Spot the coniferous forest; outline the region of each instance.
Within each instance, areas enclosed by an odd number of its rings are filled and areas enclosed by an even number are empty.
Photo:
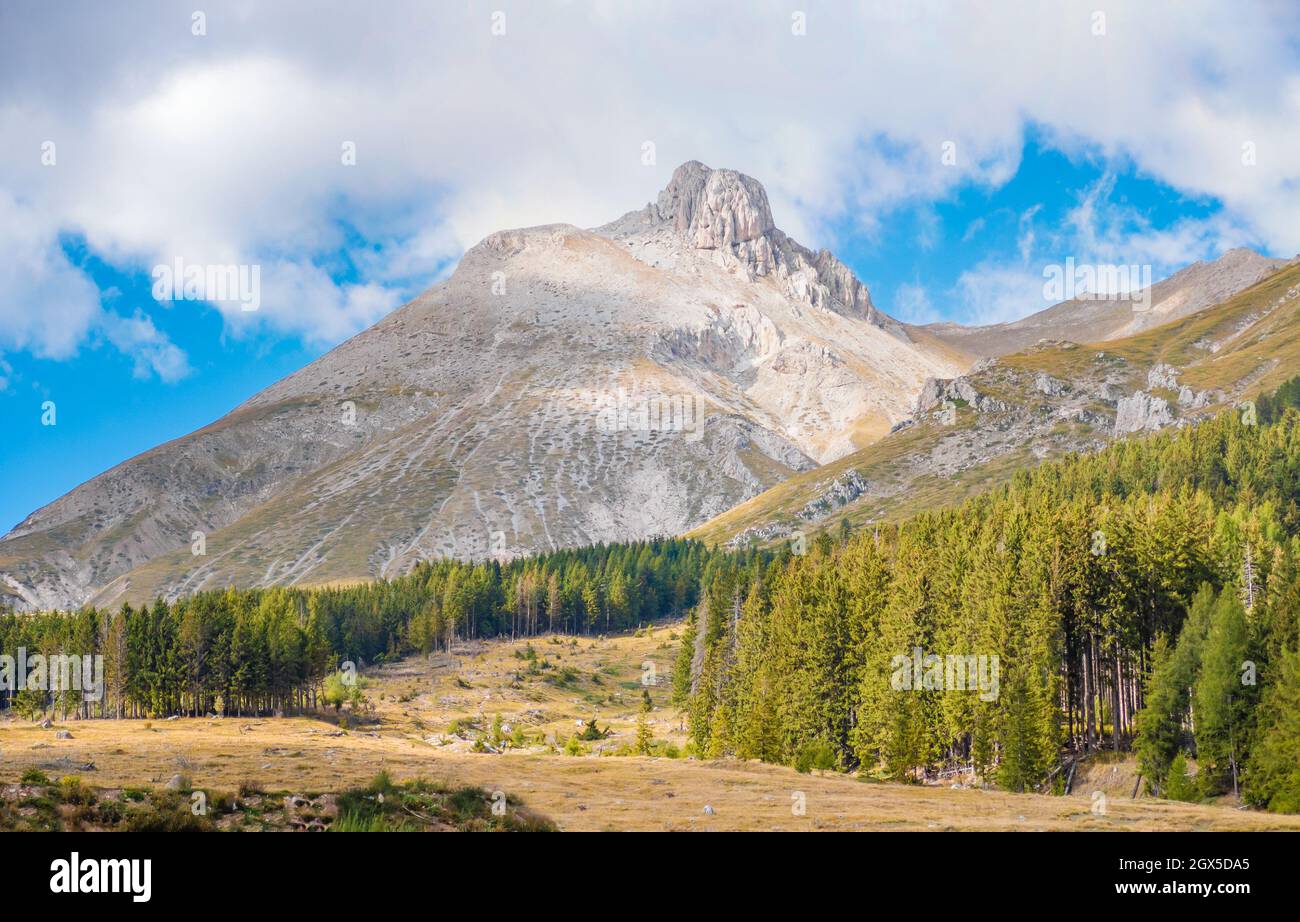
[[[78,691],[0,690],[0,705],[33,715],[51,709],[61,716],[104,717],[274,713],[316,706],[323,684],[343,663],[372,664],[409,654],[448,649],[458,639],[529,636],[547,632],[594,634],[630,629],[650,620],[682,616],[695,602],[701,578],[711,563],[725,556],[697,542],[674,539],[619,545],[602,545],[509,562],[468,563],[449,561],[422,563],[402,578],[335,589],[284,588],[203,592],[175,601],[109,610],[87,608],[75,613],[0,614],[0,654],[103,656],[104,695],[89,703]]]
[[[227,590],[110,611],[0,615],[0,653],[103,655],[106,693],[91,703],[75,692],[0,692],[0,708],[83,717],[270,713],[310,708],[341,661],[368,663],[447,648],[459,639],[615,632],[660,618],[687,617],[672,685],[698,753],[869,773],[905,782],[960,768],[1015,791],[1061,789],[1073,759],[1102,749],[1133,750],[1150,792],[1189,799],[1236,791],[1249,803],[1281,812],[1300,808],[1300,378],[1256,403],[1194,426],[1136,439],[1018,473],[1010,483],[962,504],[899,522],[820,534],[805,553],[716,550],[683,538],[590,547],[505,563],[426,562],[399,579],[343,588]],[[913,682],[898,682],[902,662],[924,664]],[[954,660],[967,671],[961,688],[952,687]]]
[[[1094,455],[1079,456],[1018,473],[1010,484],[952,508],[866,529],[837,542],[824,534],[805,555],[733,562],[710,579],[691,618],[675,673],[675,700],[688,709],[693,743],[705,754],[871,772],[903,781],[962,767],[1015,791],[1061,789],[1073,758],[1104,748],[1136,750],[1147,788],[1162,795],[1192,785],[1196,797],[1238,790],[1250,802],[1285,812],[1300,809],[1300,412],[1300,381],[1293,380],[1272,396],[1194,427],[1117,443]],[[996,683],[952,689],[950,659],[972,666],[978,656],[997,661]],[[943,667],[910,684],[897,681],[903,660],[932,661]],[[1198,766],[1194,782],[1185,775],[1188,759]]]

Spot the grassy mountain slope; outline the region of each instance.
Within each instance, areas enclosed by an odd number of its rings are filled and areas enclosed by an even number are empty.
[[[952,412],[940,402],[916,414],[913,423],[866,448],[811,471],[800,473],[693,530],[688,534],[715,543],[776,540],[797,531],[808,533],[837,525],[844,517],[856,526],[956,502],[1010,477],[1017,469],[1053,456],[1099,447],[1114,438],[1121,402],[1140,394],[1167,407],[1168,421],[1158,412],[1137,415],[1148,429],[1198,418],[1277,386],[1300,368],[1300,266],[1292,264],[1212,308],[1128,338],[1096,344],[1051,343],[982,364],[960,381],[975,403],[950,391]],[[1185,387],[1192,399],[1180,406],[1179,397]]]

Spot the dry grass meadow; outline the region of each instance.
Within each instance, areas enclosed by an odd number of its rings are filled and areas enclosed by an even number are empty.
[[[789,768],[754,763],[620,755],[633,745],[644,664],[653,663],[661,683],[653,687],[652,730],[657,743],[684,747],[683,717],[667,705],[669,675],[676,648],[673,626],[661,626],[648,635],[595,638],[533,638],[534,660],[526,659],[526,642],[494,641],[427,658],[414,658],[365,672],[374,723],[353,722],[342,732],[332,719],[232,717],[143,721],[73,721],[46,729],[12,718],[0,720],[0,783],[14,783],[30,767],[54,776],[77,775],[93,787],[160,786],[181,772],[199,789],[231,793],[244,784],[307,794],[334,792],[367,783],[383,768],[398,780],[420,779],[505,792],[565,830],[1210,830],[1300,829],[1300,817],[1273,816],[1224,805],[1186,805],[1130,796],[1134,780],[1131,762],[1095,764],[1082,773],[1073,797],[1018,795],[993,790],[873,783],[838,774],[799,774]],[[474,751],[474,738],[489,735],[496,714],[508,728],[524,728],[529,745],[499,753]],[[564,741],[593,716],[613,733],[578,756],[565,753]],[[1106,793],[1104,809],[1093,810],[1098,789]],[[72,739],[56,739],[58,730],[70,730]]]

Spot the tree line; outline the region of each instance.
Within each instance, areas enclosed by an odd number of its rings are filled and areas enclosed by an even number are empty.
[[[186,598],[107,610],[89,607],[73,613],[0,614],[0,657],[103,656],[102,695],[88,702],[80,688],[52,687],[18,689],[16,682],[0,683],[0,709],[12,707],[31,717],[48,711],[64,717],[156,717],[218,713],[249,715],[316,708],[325,684],[342,662],[375,663],[409,654],[448,649],[459,640],[556,632],[587,634],[624,630],[655,619],[682,616],[694,603],[705,570],[728,555],[691,540],[665,539],[625,544],[603,544],[506,562],[423,561],[403,577],[342,588],[276,588],[201,592]]]
[[[710,575],[687,625],[674,676],[674,699],[687,710],[692,740],[701,753],[870,772],[903,781],[964,769],[1018,791],[1059,786],[1072,759],[1100,748],[1136,748],[1147,783],[1161,793],[1176,758],[1196,758],[1201,795],[1233,790],[1272,809],[1300,809],[1300,654],[1297,650],[1300,604],[1300,382],[1299,378],[1257,403],[1201,423],[1018,472],[1008,484],[960,504],[896,523],[821,535],[805,554],[730,561]]]

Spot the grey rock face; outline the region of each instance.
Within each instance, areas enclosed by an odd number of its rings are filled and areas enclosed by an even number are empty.
[[[1174,419],[1167,400],[1139,391],[1128,397],[1122,398],[1118,401],[1114,431],[1116,436],[1142,431],[1155,431],[1173,423]]]
[[[1045,373],[1038,373],[1035,377],[1034,387],[1038,392],[1050,397],[1059,397],[1065,393],[1065,385],[1060,381]]]
[[[775,228],[766,193],[758,181],[731,170],[712,170],[697,161],[690,161],[676,170],[669,184],[658,197],[657,206],[660,220],[671,223],[675,231],[699,249],[729,248],[759,238]]]
[[[866,492],[869,486],[867,482],[857,470],[851,470],[842,474],[830,483],[819,498],[808,503],[799,514],[802,519],[809,520],[818,519],[848,504]]]
[[[1006,403],[978,392],[968,376],[962,376],[952,379],[927,379],[915,403],[915,411],[917,415],[931,411],[947,403],[960,401],[983,413],[1001,412],[1007,409]]]
[[[813,252],[791,239],[774,225],[765,189],[754,179],[731,170],[713,170],[695,160],[678,167],[669,184],[653,204],[603,228],[599,232],[643,232],[646,228],[666,227],[691,248],[710,252],[721,265],[741,271],[751,278],[771,277],[779,282],[788,298],[818,309],[840,312],[865,319],[900,338],[909,339],[903,326],[875,309],[868,291],[848,267],[827,250]]]

